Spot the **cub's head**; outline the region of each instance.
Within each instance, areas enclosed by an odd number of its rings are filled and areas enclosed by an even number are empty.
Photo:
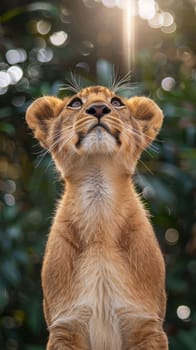
[[[90,159],[107,159],[114,162],[123,168],[126,173],[132,173],[135,167],[137,160],[144,149],[153,141],[160,129],[163,119],[163,115],[160,109],[151,99],[144,97],[133,97],[129,99],[121,98],[107,88],[99,86],[84,88],[78,94],[71,97],[67,97],[62,100],[58,98],[48,96],[37,99],[28,109],[26,115],[26,119],[29,126],[34,131],[34,136],[38,139],[41,145],[49,150],[59,169],[64,177],[69,176],[81,164],[86,168]]]

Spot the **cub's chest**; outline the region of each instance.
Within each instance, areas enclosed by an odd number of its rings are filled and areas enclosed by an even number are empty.
[[[127,272],[125,267],[121,259],[117,254],[111,257],[102,255],[98,252],[93,253],[91,257],[86,257],[81,264],[79,271],[78,270],[80,289],[79,302],[83,304],[87,304],[93,309],[93,313],[97,313],[97,316],[102,318],[106,314],[108,315],[116,309],[122,307],[125,303],[128,298]]]
[[[109,260],[105,257],[98,255],[88,260],[84,261],[79,271],[80,277],[80,293],[77,301],[78,307],[88,307],[91,311],[91,316],[89,322],[89,327],[91,347],[96,350],[105,349],[121,350],[121,340],[119,318],[118,312],[123,309],[127,309],[128,305],[129,305],[127,288],[124,279],[124,271],[119,261]]]

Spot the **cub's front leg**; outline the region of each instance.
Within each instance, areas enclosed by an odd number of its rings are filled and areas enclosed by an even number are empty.
[[[166,304],[165,283],[165,267],[163,258],[159,247],[150,224],[145,225],[138,217],[137,221],[141,226],[130,229],[132,235],[131,242],[127,249],[129,264],[131,285],[130,283],[130,290],[133,296],[134,305],[138,305],[133,313],[124,312],[120,315],[122,334],[123,332],[123,350],[168,350],[168,341],[163,329],[163,322],[165,315]],[[146,231],[142,230],[142,227],[146,227]]]
[[[158,320],[141,320],[135,319],[135,322],[128,322],[122,327],[124,343],[123,341],[123,350],[168,350],[168,342],[167,337],[162,328],[162,326]]]
[[[47,346],[47,350],[66,350],[70,349],[79,350],[89,350],[89,340],[87,324],[88,316],[89,318],[88,312],[81,312],[81,310],[70,310],[71,306],[77,298],[77,285],[75,278],[80,253],[77,244],[72,239],[72,235],[67,231],[65,234],[65,227],[63,227],[63,232],[60,232],[56,227],[51,230],[47,244],[42,271],[42,283],[44,298],[44,313],[49,332],[49,340]]]
[[[49,340],[47,346],[46,350],[71,350],[69,349],[78,350],[90,350],[89,340],[86,331],[86,329],[81,326],[79,322],[75,321],[75,322],[71,323],[68,325],[63,324],[53,327],[53,328],[50,332]]]

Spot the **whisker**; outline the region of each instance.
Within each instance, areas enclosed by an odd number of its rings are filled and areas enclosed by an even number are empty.
[[[58,144],[59,144],[60,146],[61,142],[63,142],[65,139],[67,144],[69,141],[70,136],[67,140],[66,137],[66,135],[64,134],[60,134],[62,135],[59,135],[58,139],[50,146],[49,150],[51,153]]]
[[[77,89],[75,90],[78,90],[78,93],[81,89],[80,82],[80,77],[78,82],[76,78],[76,77],[72,71],[71,70],[70,77],[72,85],[73,86]]]
[[[149,148],[155,153],[159,154],[159,150],[157,149],[155,145],[151,144],[150,146],[149,144]]]
[[[55,148],[59,141],[60,140],[56,140],[56,141],[52,143],[48,149],[46,150],[46,154],[52,152],[54,148]]]
[[[124,76],[120,77],[119,76],[119,80],[116,79],[115,84],[113,84],[112,88],[114,92],[120,92],[118,91],[122,90],[122,85],[129,87],[130,87],[131,73],[132,72],[127,72]]]
[[[138,136],[140,137],[142,142],[144,141],[144,134],[141,134],[136,130],[132,128],[130,130],[130,127],[127,129],[124,130],[130,134],[135,135],[138,137]],[[154,156],[150,153],[149,149],[145,149],[144,151],[151,157],[152,157]],[[146,147],[150,148],[150,147],[147,143],[147,142],[145,143]],[[139,143],[138,141],[138,145],[139,147]]]
[[[150,168],[140,159],[139,160],[139,161],[151,175],[155,175],[154,174]]]
[[[31,146],[34,148],[39,147],[39,143],[38,142],[34,144]]]
[[[42,156],[42,155],[45,150],[42,149],[44,148],[41,149],[37,151],[33,152],[33,156],[34,155],[38,157]]]
[[[131,74],[132,74],[130,70],[129,72],[128,72],[123,76],[119,77],[118,85],[119,84],[120,85],[122,83],[126,82],[131,79]]]
[[[123,84],[116,89],[115,92],[119,94],[123,91],[126,90],[135,90],[135,86],[139,83],[125,83]]]
[[[116,83],[117,85],[118,74],[118,70],[114,68],[116,67],[113,65],[112,69],[112,73],[111,82],[110,89],[114,91],[115,89]]]
[[[141,137],[145,136],[144,135],[151,141],[162,142],[162,141],[155,138],[149,136],[142,132],[140,132],[136,129],[131,127],[131,128],[130,130],[130,125],[129,127],[127,124],[126,129],[132,131],[130,132],[135,132],[135,134]]]
[[[52,143],[48,149],[44,151],[42,156],[41,158],[36,165],[36,168],[40,166],[41,163],[46,156],[46,155],[51,153],[57,145],[61,143],[62,142],[63,144],[60,149],[61,152],[64,146],[65,147],[68,142],[69,144],[69,141],[73,138],[73,134],[67,139],[65,139],[65,135],[61,135],[61,137],[59,137],[56,141]]]
[[[49,168],[50,167],[52,166],[54,170],[54,166],[53,159],[51,158],[47,165],[46,170],[45,168],[46,172]]]
[[[58,89],[61,91],[66,90],[67,91],[71,91],[77,94],[78,92],[78,91],[75,87],[70,84],[72,83],[68,84],[69,83],[65,84],[60,88]]]
[[[64,127],[62,129],[58,130],[57,131],[50,134],[48,138],[49,141],[53,141],[53,139],[58,137],[62,135],[61,134],[64,132],[68,132],[67,131],[72,129],[72,126],[68,126]]]
[[[40,154],[40,158],[39,161],[35,164],[35,168],[38,168],[42,162],[44,158],[45,158],[47,154],[49,154],[48,150],[46,150],[44,151],[42,157]]]
[[[114,69],[116,68],[113,66],[112,78],[111,91],[112,89],[115,93],[117,89],[121,84],[122,83],[123,83],[127,82],[127,78],[126,80],[127,74],[126,75],[121,77],[121,75],[118,79],[118,71]]]
[[[150,149],[144,149],[143,152],[147,154],[150,158],[154,158],[154,155],[148,150]]]
[[[125,84],[130,84],[130,81],[127,81],[131,79],[131,76],[126,76],[128,77],[124,77],[119,80],[116,85],[116,89],[119,90],[120,87]]]
[[[71,91],[75,94],[78,94],[80,92],[81,88],[81,83],[80,76],[78,76],[78,81],[75,74],[71,71],[70,73],[70,77],[66,79],[67,81],[67,83],[62,86],[59,90],[64,90]]]
[[[150,144],[150,145],[146,142],[147,149],[144,150],[144,152],[150,156],[151,158],[155,157],[153,155],[154,152],[155,153],[159,154],[159,151],[154,144]],[[130,126],[128,126],[125,130],[130,134],[135,135],[140,138],[141,138],[143,142],[144,140],[144,136],[143,132],[141,135],[136,129],[133,128],[130,128]],[[151,138],[150,138],[151,140],[156,141],[158,140]],[[150,151],[151,149],[153,153],[151,153]],[[139,146],[139,143],[138,144]]]
[[[154,140],[155,142],[163,144],[165,141],[163,140],[161,140],[156,137]]]
[[[73,133],[68,137],[70,138],[66,139],[63,137],[64,138],[59,141],[61,142],[62,140],[62,143],[60,149],[60,153],[64,147],[73,139],[74,134]]]

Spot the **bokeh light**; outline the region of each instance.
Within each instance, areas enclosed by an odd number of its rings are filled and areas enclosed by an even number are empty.
[[[180,305],[177,309],[177,314],[178,318],[184,321],[189,319],[191,315],[191,309],[186,305]]]
[[[16,190],[16,182],[11,179],[8,179],[6,182],[6,191],[9,193],[13,194]]]
[[[45,20],[42,20],[38,21],[36,25],[37,29],[37,32],[41,34],[41,35],[45,35],[48,34],[51,28],[51,23]]]
[[[174,18],[172,14],[168,12],[162,12],[163,21],[163,25],[164,27],[168,27],[172,25],[174,22]]]
[[[174,15],[168,11],[163,11],[160,7],[158,2],[154,0],[94,0],[94,2],[101,2],[105,7],[110,8],[117,7],[121,9],[126,10],[126,12],[130,12],[135,15],[139,15],[140,19],[147,20],[149,26],[156,29],[160,28],[164,34],[170,34],[175,32],[177,27],[174,19]],[[88,7],[92,6],[92,0],[84,0],[83,0],[84,4]],[[86,1],[89,3],[86,5]],[[129,16],[127,13],[127,17]]]
[[[151,28],[161,28],[163,24],[164,21],[162,13],[158,12],[152,17],[152,18],[148,20],[148,23]]]
[[[162,79],[161,84],[162,89],[166,91],[171,91],[174,87],[176,83],[175,79],[172,77],[164,77],[166,78]]]
[[[38,50],[37,55],[37,60],[42,63],[46,63],[50,62],[53,58],[54,56],[53,52],[51,48],[47,47],[48,48],[42,48]]]
[[[79,62],[76,64],[76,68],[79,69],[81,69],[87,72],[91,71],[90,70],[90,67],[88,63],[86,62]]]
[[[8,86],[11,82],[10,75],[5,71],[1,71],[0,74],[0,88],[3,89],[7,87],[8,87]]]
[[[46,2],[40,1],[34,1],[36,2],[32,2],[27,6],[27,10],[30,11],[46,11],[50,12],[51,8],[52,10],[52,5]]]
[[[153,0],[139,0],[138,2],[138,6],[139,16],[144,19],[148,20],[152,19],[155,15],[156,12],[155,7],[155,1]]]
[[[13,85],[19,82],[23,76],[23,71],[21,67],[17,66],[13,66],[9,68],[8,69],[7,71],[10,77],[10,84]]]
[[[21,67],[14,65],[7,69],[7,71],[0,71],[0,95],[2,95],[6,93],[8,89],[9,85],[14,85],[16,84],[22,79],[23,75],[23,71]]]
[[[90,55],[90,54],[92,51],[94,47],[94,44],[91,42],[86,40],[81,42],[80,52],[83,56],[87,56]]]
[[[63,31],[61,31],[53,33],[50,37],[50,42],[55,46],[60,46],[64,45],[68,38],[68,34],[67,33]]]
[[[179,239],[179,233],[176,229],[172,228],[169,228],[165,233],[165,238],[166,242],[170,245],[174,245],[177,244],[177,243]]]
[[[121,9],[127,9],[130,5],[130,0],[117,0],[117,7],[119,7]]]
[[[10,206],[14,206],[15,204],[15,199],[13,195],[9,193],[6,193],[4,196],[4,200],[7,205]]]
[[[25,101],[26,100],[24,95],[20,95],[22,96],[17,96],[13,97],[12,101],[12,105],[16,107],[20,107],[24,105]]]
[[[172,24],[168,26],[164,26],[161,28],[162,32],[164,32],[166,34],[171,34],[175,32],[177,28],[177,26],[175,22],[172,23]]]
[[[17,64],[23,62],[25,62],[27,58],[27,54],[25,50],[22,48],[18,49],[11,49],[6,52],[6,58],[9,64],[12,65]]]

